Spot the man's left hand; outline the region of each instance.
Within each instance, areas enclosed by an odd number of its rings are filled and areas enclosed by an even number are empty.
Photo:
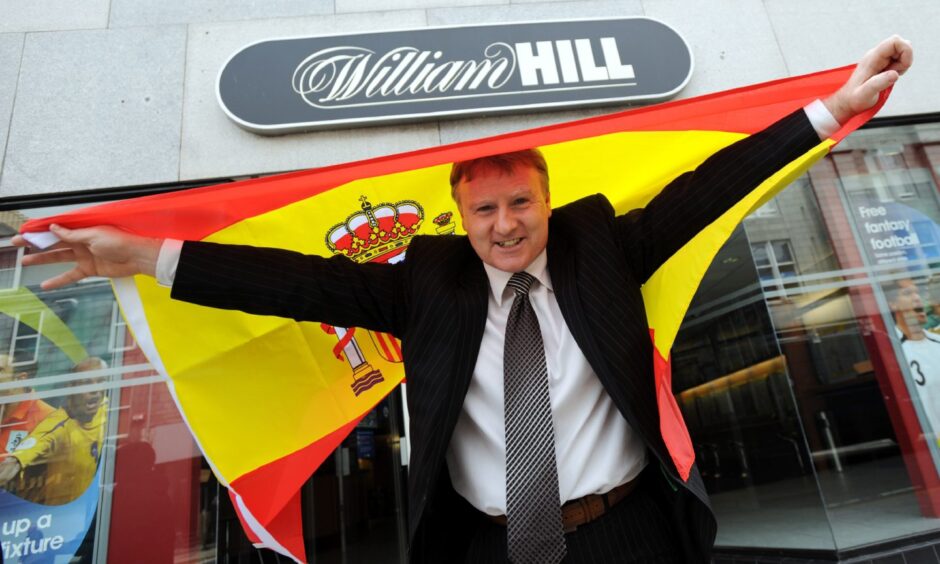
[[[852,117],[874,106],[877,102],[881,92],[896,82],[910,67],[913,61],[913,50],[910,42],[896,35],[883,41],[865,54],[848,80],[836,93],[823,101],[829,111],[840,124],[844,124]]]

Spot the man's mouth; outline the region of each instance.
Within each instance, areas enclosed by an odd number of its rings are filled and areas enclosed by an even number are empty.
[[[510,248],[515,246],[519,244],[522,240],[522,238],[516,238],[504,241],[496,242],[496,245],[502,248]]]

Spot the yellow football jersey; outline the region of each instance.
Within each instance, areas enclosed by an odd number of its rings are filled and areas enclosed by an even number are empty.
[[[16,489],[17,494],[27,500],[48,505],[61,505],[74,500],[86,490],[94,477],[103,440],[106,420],[107,400],[103,399],[93,418],[85,425],[70,417],[61,407],[42,421],[17,447],[11,455],[18,459],[23,469],[19,485]]]

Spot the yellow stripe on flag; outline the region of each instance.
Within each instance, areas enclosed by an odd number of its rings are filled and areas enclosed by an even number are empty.
[[[774,174],[705,229],[700,232],[669,259],[652,275],[642,289],[649,325],[655,328],[654,341],[657,350],[667,359],[671,348],[688,307],[706,271],[717,253],[743,219],[803,173],[814,163],[828,153],[834,143],[827,140]]]

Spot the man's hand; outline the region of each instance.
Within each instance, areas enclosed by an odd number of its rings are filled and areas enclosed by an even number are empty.
[[[64,273],[46,280],[40,285],[44,289],[49,290],[79,281],[89,276],[99,276],[115,278],[143,274],[155,276],[156,263],[163,240],[134,235],[115,228],[106,226],[72,230],[53,224],[49,230],[61,240],[48,250],[24,256],[22,264],[26,266],[71,262],[76,263],[75,267]],[[12,241],[14,245],[25,246],[29,243],[18,234]]]
[[[896,35],[883,41],[865,54],[849,79],[835,94],[823,101],[829,111],[840,124],[844,124],[852,117],[874,106],[877,102],[881,92],[896,82],[910,67],[913,61],[913,50],[910,42]]]
[[[18,460],[14,456],[9,456],[0,463],[0,488],[12,479],[17,476],[21,469],[21,466]]]

